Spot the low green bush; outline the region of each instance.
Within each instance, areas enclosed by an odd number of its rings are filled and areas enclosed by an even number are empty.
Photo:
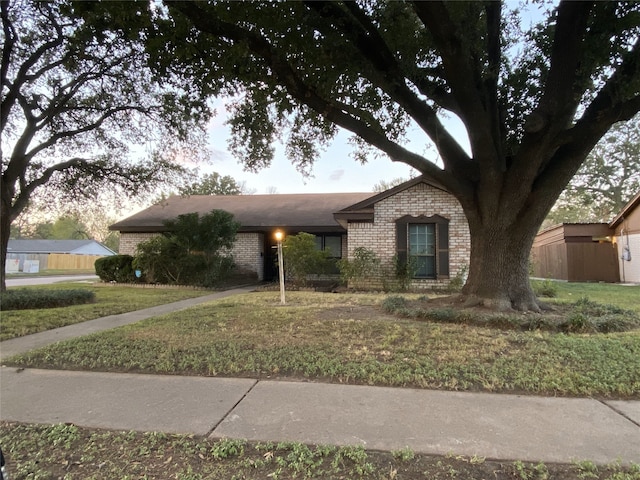
[[[91,291],[81,289],[61,290],[18,289],[5,291],[0,296],[1,310],[18,310],[35,309],[52,308],[91,303],[95,302],[95,293]]]
[[[287,281],[291,281],[294,285],[303,286],[307,284],[309,276],[329,273],[331,266],[330,252],[327,250],[318,250],[316,245],[315,236],[301,231],[299,234],[287,236],[283,244],[284,265]]]
[[[112,256],[104,257],[97,260],[94,265],[95,267],[96,273],[101,280],[105,282],[130,283],[135,282],[135,275],[132,264],[133,264],[133,257],[129,255],[114,255]]]
[[[424,298],[416,302],[412,302],[401,296],[389,296],[382,303],[382,308],[387,312],[401,317],[428,320],[433,322],[467,324],[492,328],[522,330],[526,331],[541,330],[569,333],[605,333],[631,331],[640,327],[640,316],[635,312],[612,305],[602,304],[583,298],[569,305],[557,306],[561,313],[547,314],[539,314],[531,313],[524,315],[515,312],[510,313],[485,312],[466,309],[457,309],[449,307],[427,308]]]
[[[390,313],[396,313],[402,309],[406,309],[408,302],[406,298],[401,296],[392,295],[385,298],[382,303],[382,306],[384,310]]]
[[[534,292],[539,297],[556,298],[558,294],[557,284],[553,281],[549,279],[543,280],[535,280],[531,282]]]
[[[568,332],[579,333],[605,333],[629,331],[640,327],[640,317],[636,312],[624,309],[614,305],[598,303],[590,300],[586,297],[582,297],[572,304],[572,310],[566,321],[559,326],[561,330]]]
[[[380,275],[381,262],[374,251],[363,247],[358,247],[354,250],[352,259],[344,258],[338,261],[337,265],[339,269],[342,281],[353,288],[360,289],[365,289],[369,287],[372,279]]]

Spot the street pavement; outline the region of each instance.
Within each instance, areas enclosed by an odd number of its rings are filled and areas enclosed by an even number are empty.
[[[640,463],[640,402],[442,391],[251,379],[42,370],[3,366],[0,370],[0,420],[41,423],[71,423],[86,427],[191,434],[216,438],[239,438],[255,441],[295,441],[314,444],[362,445],[366,448],[391,451],[407,447],[418,453],[480,456],[492,459],[553,462],[590,461],[603,464],[617,461]],[[193,299],[205,301],[250,290],[246,288]],[[187,308],[189,303],[177,302],[164,310]],[[116,325],[111,321],[86,329],[111,328]],[[8,341],[0,343],[3,359],[5,347]],[[133,312],[128,320],[140,320]],[[21,348],[32,348],[27,341]],[[63,338],[53,336],[51,342]],[[73,335],[87,334],[76,331]]]
[[[13,277],[5,279],[7,287],[15,287],[50,284],[62,282],[74,282],[93,281],[97,281],[98,277],[95,275],[54,275],[50,276],[38,276],[32,277],[28,276],[24,277]]]

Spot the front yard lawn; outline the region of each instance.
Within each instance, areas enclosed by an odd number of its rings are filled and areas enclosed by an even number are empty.
[[[264,378],[296,378],[345,383],[458,390],[480,390],[497,392],[640,399],[640,331],[609,334],[561,334],[537,331],[525,332],[399,318],[383,312],[379,306],[385,295],[288,292],[286,306],[280,306],[278,293],[266,292],[236,296],[102,333],[57,344],[10,360],[7,364],[28,367]],[[580,294],[570,290],[570,298]]]
[[[57,308],[3,311],[0,317],[0,341],[35,333],[106,316],[138,310],[190,298],[206,295],[210,292],[188,288],[176,289],[148,288],[134,288],[127,286],[98,285],[71,283],[53,284],[20,288],[37,290],[74,289],[87,289],[96,293],[96,303]]]

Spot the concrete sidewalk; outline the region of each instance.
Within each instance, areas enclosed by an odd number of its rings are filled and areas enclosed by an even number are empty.
[[[242,379],[56,371],[3,367],[0,371],[0,418],[4,420],[41,423],[67,422],[89,427],[123,430],[157,431],[236,438],[259,441],[296,441],[314,444],[360,444],[370,449],[393,450],[409,447],[415,452],[435,454],[477,455],[494,459],[553,462],[588,460],[603,464],[618,461],[640,463],[640,402],[536,397],[479,393],[470,393]]]
[[[248,286],[231,289],[167,304],[160,305],[136,311],[113,315],[42,332],[0,342],[0,361],[15,355],[22,354],[34,349],[39,348],[61,341],[86,335],[137,322],[149,318],[184,309],[189,307],[234,295],[253,291],[256,286]]]

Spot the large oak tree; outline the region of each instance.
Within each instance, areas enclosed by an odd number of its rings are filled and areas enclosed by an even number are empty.
[[[2,35],[0,128],[2,165],[1,190],[0,260],[1,286],[5,290],[5,264],[11,223],[25,210],[34,194],[48,188],[53,188],[65,202],[80,197],[94,198],[100,190],[115,189],[124,197],[143,193],[181,170],[173,160],[172,149],[189,136],[196,137],[199,114],[206,116],[208,111],[201,100],[156,79],[147,65],[147,57],[140,37],[131,37],[105,23],[103,18],[88,11],[77,12],[83,5],[64,1],[42,2],[31,0],[1,0]],[[151,152],[148,157],[131,151],[132,145],[141,145]],[[141,17],[129,9],[123,9],[120,14],[134,19]]]
[[[471,237],[470,271],[464,292],[470,300],[501,308],[540,309],[528,280],[528,259],[533,240],[548,211],[600,138],[616,123],[628,120],[640,109],[640,2],[560,2],[531,27],[521,30],[520,14],[499,2],[388,1],[210,2],[166,0],[149,11],[155,25],[149,32],[149,50],[158,73],[184,75],[202,95],[233,95],[236,100],[231,111],[232,149],[249,168],[258,169],[271,161],[273,140],[287,134],[287,154],[303,171],[340,127],[353,133],[361,160],[370,148],[383,152],[392,160],[406,163],[447,188],[460,202],[469,221]],[[407,130],[416,127],[424,134],[425,144],[435,144],[442,169],[430,157],[404,147]],[[467,152],[441,120],[446,113],[458,117],[466,127],[471,152]]]

